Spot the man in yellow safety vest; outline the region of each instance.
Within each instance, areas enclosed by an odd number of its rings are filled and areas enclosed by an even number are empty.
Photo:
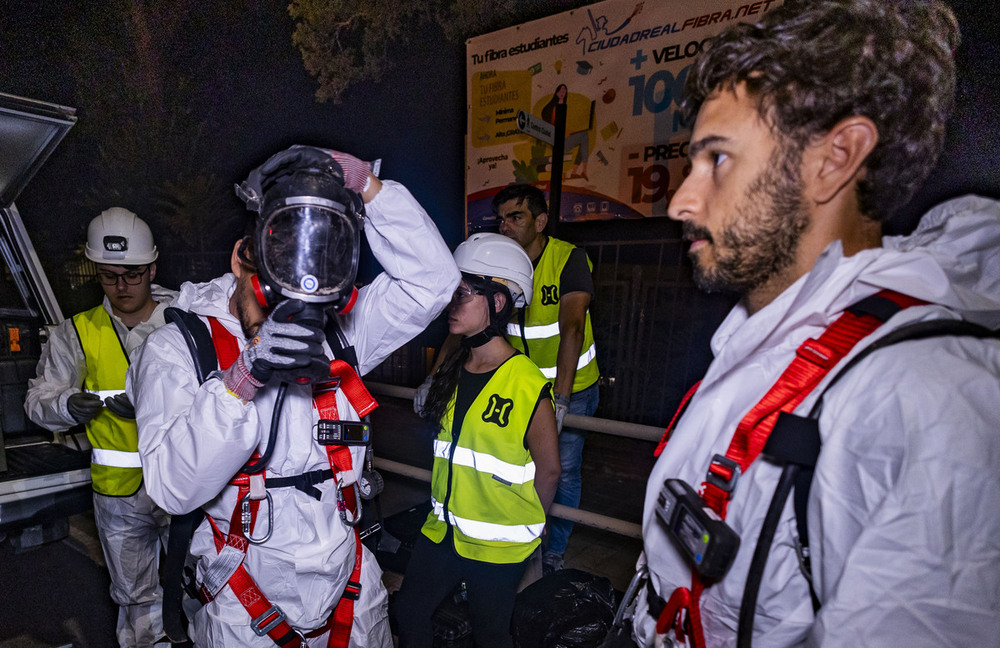
[[[106,210],[90,222],[85,255],[97,265],[97,277],[106,295],[102,304],[69,318],[52,329],[37,367],[37,377],[31,380],[24,408],[33,422],[57,433],[76,425],[85,425],[92,452],[91,463],[95,522],[111,577],[111,597],[120,607],[116,633],[120,646],[151,646],[163,638],[158,577],[159,543],[167,530],[168,516],[146,496],[137,446],[136,422],[114,397],[123,393],[130,356],[154,329],[164,324],[164,312],[174,295],[154,284],[158,252],[147,224],[127,209],[115,207]]]
[[[545,233],[548,222],[548,210],[543,191],[531,185],[514,184],[498,192],[492,201],[501,233],[516,241],[525,249],[534,266],[534,294],[529,306],[521,312],[522,317],[508,325],[507,336],[512,345],[533,360],[553,385],[562,472],[554,503],[578,508],[582,490],[581,467],[586,431],[562,426],[566,414],[592,416],[598,405],[598,385],[599,371],[589,309],[594,293],[592,266],[584,250]],[[573,526],[573,522],[553,517],[549,524],[547,544],[543,554],[543,574],[562,569],[563,558]]]

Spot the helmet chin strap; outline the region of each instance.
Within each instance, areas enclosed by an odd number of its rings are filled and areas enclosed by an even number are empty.
[[[494,297],[496,290],[489,286],[485,291],[484,295],[487,300],[489,319],[489,323],[486,328],[479,332],[469,336],[465,336],[461,341],[461,345],[466,349],[479,347],[484,345],[494,338],[504,334],[498,322],[498,314],[495,309]]]
[[[497,333],[493,329],[492,325],[478,333],[464,337],[461,341],[461,345],[466,348],[474,348],[482,346],[495,337],[497,337]]]

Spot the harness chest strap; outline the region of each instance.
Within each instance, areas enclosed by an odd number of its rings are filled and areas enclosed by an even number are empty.
[[[928,303],[887,289],[847,309],[816,339],[808,339],[800,345],[793,360],[764,396],[739,423],[725,456],[716,454],[711,461],[700,496],[723,520],[726,516],[727,507],[738,478],[759,456],[781,412],[792,412],[860,340],[868,336],[899,310]],[[692,568],[692,588],[676,588],[657,619],[657,632],[662,634],[673,628],[679,641],[689,634],[695,648],[704,648],[705,644],[699,603],[705,584],[697,570]],[[681,404],[682,409],[693,394],[692,389]],[[683,622],[686,611],[689,623]]]
[[[279,646],[290,648],[301,646],[305,637],[317,637],[328,631],[328,648],[339,648],[348,646],[353,619],[354,602],[360,597],[361,586],[362,546],[358,530],[354,527],[355,551],[354,567],[339,601],[325,625],[303,636],[288,623],[282,610],[268,601],[241,562],[226,582],[253,620],[251,626],[258,635],[266,634]],[[250,543],[242,531],[247,530],[252,534],[265,481],[263,474],[238,473],[230,483],[238,488],[237,503],[230,521],[230,534],[223,534],[211,516],[207,516],[212,527],[216,548],[219,553],[228,545],[245,555]],[[359,416],[364,416],[376,408],[377,404],[351,366],[342,360],[333,360],[329,374],[336,379]],[[352,458],[349,448],[342,446],[326,446],[332,476],[338,480],[338,507],[346,523],[346,510],[352,511],[355,520],[359,519],[358,501],[353,490],[342,490],[341,473],[352,471]],[[213,342],[221,369],[229,368],[241,351],[235,339],[216,318],[209,317]],[[336,403],[336,388],[316,396],[314,403],[322,418],[338,419],[339,415]],[[203,604],[215,597],[203,584],[198,591]],[[244,519],[241,503],[249,496],[249,520]],[[260,455],[255,451],[250,462],[256,461]],[[323,481],[321,476],[307,481]],[[310,492],[296,483],[304,492]],[[240,533],[231,533],[236,528]]]

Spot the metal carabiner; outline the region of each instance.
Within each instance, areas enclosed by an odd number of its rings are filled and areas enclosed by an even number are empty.
[[[342,482],[338,481],[336,490],[337,492],[337,507],[341,518],[346,525],[352,528],[358,525],[362,516],[362,506],[359,486],[356,482],[352,484],[354,491],[357,509],[356,513],[353,515],[353,519],[348,519],[347,515],[348,507],[346,501],[343,496],[342,489]]]
[[[251,533],[252,515],[250,509],[250,494],[248,493],[244,496],[240,503],[241,509],[241,518],[243,534],[249,543],[257,545],[265,543],[270,539],[273,529],[273,502],[270,492],[265,492],[268,514],[268,525],[266,535],[262,538],[254,538]]]
[[[634,615],[634,607],[639,592],[644,582],[648,577],[648,569],[646,565],[642,565],[637,571],[635,575],[630,582],[619,606],[612,623],[612,628],[622,628],[626,618],[631,619]]]

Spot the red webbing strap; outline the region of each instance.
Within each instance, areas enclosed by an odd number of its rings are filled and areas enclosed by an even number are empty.
[[[340,388],[346,396],[359,417],[364,417],[378,407],[378,403],[374,399],[353,367],[344,361],[338,359],[332,361],[330,367],[330,376],[340,378]]]
[[[242,563],[229,579],[228,585],[247,612],[251,620],[259,620],[259,627],[274,626],[265,634],[280,647],[287,648],[298,648],[302,643],[290,625],[285,621],[279,608],[274,607],[259,589]],[[246,553],[249,544],[243,533],[241,503],[250,491],[249,476],[239,472],[230,483],[238,487],[237,500],[230,522],[230,534],[223,535],[211,516],[207,516],[212,528],[217,551],[221,551],[224,545],[228,544]],[[220,368],[225,370],[235,362],[241,351],[236,339],[215,317],[208,317],[211,329],[213,343]],[[251,533],[255,524],[260,501],[252,499],[249,503],[251,516]],[[261,456],[255,450],[250,461],[254,462]],[[202,587],[202,598],[210,597],[209,593]]]
[[[685,409],[689,401],[697,391],[701,381],[700,380],[690,387],[684,396],[668,425],[665,430],[663,435],[654,452],[654,457],[659,457],[663,450],[674,428],[677,421],[682,413]]]
[[[860,340],[869,335],[883,323],[881,319],[869,314],[856,314],[848,310],[843,313],[816,339],[808,339],[800,345],[793,360],[765,395],[740,422],[725,456],[739,467],[739,474],[743,474],[760,454],[781,411],[791,412],[801,403],[830,370],[842,360]],[[702,485],[702,496],[706,503],[724,519],[736,470],[714,459],[707,472],[717,478],[716,483],[707,480]],[[881,291],[878,296],[889,299],[903,308],[926,302],[890,291]],[[719,483],[731,485],[728,489],[720,487]]]
[[[270,603],[241,564],[229,579],[228,584],[251,618],[260,621],[259,625],[266,626],[277,620],[267,634],[277,645],[286,648],[299,648],[301,640],[284,618],[279,610]],[[349,643],[353,619],[354,601],[359,598],[361,588],[362,546],[358,530],[354,529],[356,550],[354,568],[343,593],[327,624],[307,636],[319,636],[329,628],[328,648],[346,648]],[[360,417],[374,410],[378,405],[352,367],[344,361],[334,360],[331,364],[330,376],[340,378],[340,387]],[[242,513],[240,504],[249,492],[249,476],[239,472],[230,483],[238,487],[237,502],[230,523],[230,533],[224,536],[210,516],[217,552],[227,543],[246,553],[248,542],[242,533]],[[236,339],[214,318],[209,317],[212,337],[220,367],[225,370],[235,361],[240,352]],[[348,446],[326,446],[329,462],[335,475],[352,469],[352,457]],[[318,393],[313,401],[322,419],[337,420],[336,389]],[[344,504],[352,511],[357,511],[357,503],[353,489],[348,488],[341,491]],[[250,500],[251,531],[256,521],[259,500]],[[210,598],[209,593],[202,588],[202,598]],[[251,463],[260,457],[255,451]]]
[[[235,337],[214,317],[209,316],[208,319],[211,327],[212,339],[220,369],[225,370],[229,368],[239,355],[240,349]]]
[[[799,346],[793,360],[764,396],[739,423],[725,457],[714,457],[701,491],[702,499],[724,520],[729,500],[738,477],[746,471],[762,450],[781,411],[792,412],[859,341],[874,332],[885,320],[870,314],[853,312],[849,309],[843,313],[816,339],[808,339]],[[657,631],[674,628],[679,640],[689,633],[694,648],[706,648],[700,613],[700,598],[705,586],[697,570],[693,569],[691,589],[677,587],[657,621]],[[901,309],[928,302],[884,289],[875,296],[888,299]],[[683,617],[686,610],[689,623],[689,632],[685,632]]]
[[[362,565],[362,546],[358,530],[355,528],[354,532],[356,551],[354,568],[341,597],[331,616],[330,625],[330,631],[327,644],[328,648],[348,648],[354,615],[354,603],[360,597],[361,587],[360,577]]]
[[[353,529],[356,547],[355,565],[341,598],[331,616],[329,624],[328,648],[346,648],[349,642],[353,619],[354,602],[359,598],[361,589],[360,575],[362,560],[362,546],[358,529]],[[359,415],[372,411],[377,405],[352,367],[343,361],[335,360],[331,364],[331,377],[340,377],[339,386]],[[329,463],[333,471],[339,493],[338,508],[343,507],[355,517],[358,509],[354,489],[343,487],[339,474],[350,472],[353,468],[352,456],[348,445],[326,445],[326,450]],[[336,420],[340,417],[336,400],[336,388],[319,392],[314,398],[314,403],[321,419]]]
[[[282,611],[271,603],[261,591],[241,563],[230,577],[227,583],[230,588],[257,626],[262,628],[267,627],[266,635],[277,645],[283,648],[299,648],[303,643],[284,617]],[[249,543],[241,534],[223,534],[210,516],[206,516],[213,530],[213,535],[217,551],[221,551],[224,545],[229,545],[241,551],[245,556]],[[202,585],[201,592],[203,602],[212,598]]]

